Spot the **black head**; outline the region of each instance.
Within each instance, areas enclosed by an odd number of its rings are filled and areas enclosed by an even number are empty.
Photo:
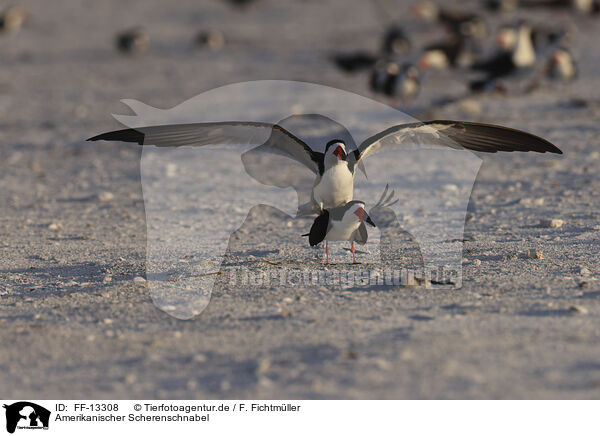
[[[340,160],[347,160],[347,152],[346,145],[344,141],[340,139],[334,139],[329,141],[326,145],[325,151],[325,155],[332,155],[336,156]]]

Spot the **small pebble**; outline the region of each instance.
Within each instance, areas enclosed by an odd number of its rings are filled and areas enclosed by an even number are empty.
[[[480,259],[475,259],[473,262],[474,265],[476,266],[480,266],[482,263]]]
[[[207,361],[207,359],[206,355],[205,355],[201,353],[194,355],[193,360],[198,363],[203,363]]]
[[[529,258],[532,259],[544,259],[544,255],[542,250],[540,249],[530,249],[528,255]]]
[[[133,280],[134,283],[137,284],[144,284],[146,283],[146,279],[142,278],[144,277],[136,276]]]
[[[54,231],[59,230],[60,226],[61,228],[60,224],[53,222],[48,227],[48,229]]]
[[[114,199],[114,194],[110,192],[106,191],[99,193],[97,199],[102,202],[106,202],[110,201]]]

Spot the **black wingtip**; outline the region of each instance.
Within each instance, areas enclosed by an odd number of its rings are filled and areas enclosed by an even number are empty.
[[[96,141],[100,140],[113,141],[118,141],[136,143],[142,145],[144,142],[145,135],[138,130],[132,129],[125,129],[123,130],[113,131],[97,135],[86,140],[89,141]]]

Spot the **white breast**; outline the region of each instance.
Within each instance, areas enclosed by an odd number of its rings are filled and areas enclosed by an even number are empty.
[[[353,176],[348,167],[348,162],[341,161],[325,171],[322,177],[313,189],[313,197],[317,205],[323,204],[323,208],[327,209],[339,206],[345,204],[353,199]]]
[[[352,235],[359,227],[361,223],[355,216],[353,217],[347,217],[342,221],[336,221],[332,220],[329,230],[325,238],[328,241],[349,241]]]

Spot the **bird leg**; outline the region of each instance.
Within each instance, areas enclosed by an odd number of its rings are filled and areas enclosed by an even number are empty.
[[[330,264],[329,259],[329,254],[328,241],[326,241],[326,264],[328,265]]]
[[[353,259],[353,264],[357,264],[358,262],[356,261],[355,252],[354,242],[351,243],[351,248]]]

